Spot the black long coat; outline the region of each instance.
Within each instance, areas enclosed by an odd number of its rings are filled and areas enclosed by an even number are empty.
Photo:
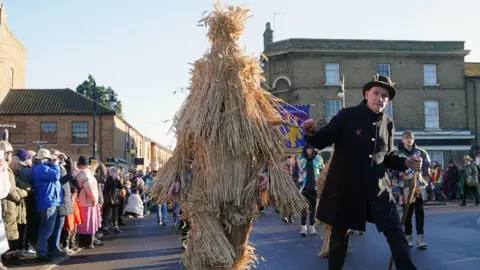
[[[399,215],[391,193],[391,186],[386,172],[387,168],[401,171],[406,169],[405,162],[406,158],[400,157],[394,153],[394,123],[385,113],[378,114],[371,111],[363,100],[360,105],[343,109],[325,126],[321,128],[314,134],[305,136],[306,141],[319,150],[334,144],[334,151],[324,187],[317,210],[317,218],[324,223],[341,228],[365,231],[365,221],[374,222],[380,232],[393,227],[401,228]]]

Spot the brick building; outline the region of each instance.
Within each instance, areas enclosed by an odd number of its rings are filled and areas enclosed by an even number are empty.
[[[303,39],[292,39],[273,41],[273,32],[268,22],[264,34],[264,54],[269,59],[262,64],[267,85],[274,94],[292,104],[312,104],[311,116],[315,119],[330,119],[344,106],[354,106],[362,101],[362,86],[377,73],[391,77],[397,89],[397,96],[387,109],[387,113],[392,117],[396,124],[395,141],[397,146],[400,142],[401,133],[407,129],[415,131],[417,144],[426,149],[430,154],[432,159],[444,164],[451,160],[460,161],[463,155],[469,153],[474,135],[467,119],[467,100],[465,81],[465,66],[464,57],[470,52],[464,49],[464,41],[400,41],[376,40]],[[345,104],[337,94],[343,73],[345,80]]]
[[[480,141],[478,137],[480,134],[480,76],[480,63],[465,63],[465,73],[467,96],[467,105],[468,111],[467,115],[468,127],[474,132],[475,136],[474,142],[475,148],[475,156],[480,152]]]
[[[0,0],[0,102],[11,88],[25,88],[26,49],[15,37],[9,30],[7,26],[7,16],[3,5]]]
[[[92,100],[70,89],[35,90],[11,89],[0,105],[0,123],[16,123],[16,128],[9,129],[9,140],[15,149],[21,148],[37,150],[39,145],[44,148],[57,149],[72,157],[76,161],[82,155],[89,157],[94,154],[93,139],[93,112],[94,104]],[[171,151],[143,135],[129,123],[119,117],[110,109],[97,104],[96,131],[97,150],[95,155],[103,162],[113,161],[124,167],[132,167],[135,158],[143,158],[144,162],[135,168],[144,169],[152,162],[156,162],[160,167],[171,155]]]

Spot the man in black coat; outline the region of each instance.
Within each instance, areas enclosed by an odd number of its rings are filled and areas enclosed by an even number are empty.
[[[397,269],[407,270],[416,268],[411,260],[409,249],[393,197],[386,169],[402,171],[408,168],[419,170],[423,164],[420,157],[400,157],[394,153],[394,123],[384,112],[387,105],[395,97],[396,91],[389,77],[377,75],[363,87],[364,99],[359,105],[343,109],[327,124],[322,127],[317,127],[311,118],[301,125],[305,133],[305,140],[316,148],[320,150],[333,144],[335,149],[317,210],[317,218],[321,221],[332,226],[328,261],[330,270],[343,268],[348,245],[348,229],[365,231],[365,221],[374,222],[379,232],[383,232],[390,247],[395,264]]]

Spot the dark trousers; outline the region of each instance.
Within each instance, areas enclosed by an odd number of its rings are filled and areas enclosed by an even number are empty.
[[[415,213],[416,225],[416,229],[417,235],[422,234],[423,236],[424,232],[424,205],[423,207],[424,202],[422,199],[416,198],[416,201],[410,205],[409,210],[407,214],[404,226],[405,228],[405,234],[407,235],[411,235],[412,233],[412,218],[414,211]]]
[[[23,244],[25,248],[29,248],[29,244],[33,247],[35,247],[37,242],[38,234],[38,230],[40,223],[40,219],[39,215],[36,211],[35,209],[30,209],[30,206],[27,205],[27,224],[25,234],[24,242]]]
[[[120,204],[118,206],[118,210],[117,214],[118,218],[117,217],[118,223],[123,223],[124,221],[123,217],[123,213],[125,205],[125,197],[122,197],[120,200]]]
[[[182,235],[182,241],[186,241],[187,239],[188,233],[190,229],[190,224],[189,222],[185,220],[181,220],[180,222],[180,226]]]
[[[110,227],[110,221],[112,225],[112,228],[117,228],[118,226],[118,216],[119,210],[117,205],[104,205],[103,213],[102,214],[103,224],[103,228],[106,229]]]
[[[383,232],[392,253],[396,269],[407,270],[414,270],[416,268],[411,260],[410,254],[410,250],[408,243],[402,230],[398,228],[393,228]],[[347,229],[337,228],[332,228],[329,248],[328,263],[328,270],[341,270],[344,264],[346,255],[347,254],[349,234]]]
[[[71,231],[62,231],[62,246],[65,248],[69,248],[71,249],[75,247],[76,243],[76,227],[75,230]]]
[[[10,250],[20,250],[24,248],[27,248],[28,250],[28,247],[24,246],[24,242],[26,231],[26,224],[17,224],[17,226],[19,234],[19,238],[16,240],[14,240],[8,241],[10,246]]]
[[[314,225],[315,219],[316,199],[316,191],[314,190],[307,190],[303,189],[302,194],[307,200],[309,205],[309,209],[304,209],[301,216],[301,226],[305,226],[307,222],[307,212],[308,210],[309,220],[309,225]]]
[[[79,246],[84,248],[93,247],[94,245],[95,235],[93,235],[79,234]]]
[[[465,182],[464,187],[464,192],[462,196],[462,204],[465,205],[468,196],[471,195],[474,197],[476,205],[477,203],[478,205],[480,199],[479,188],[478,186],[468,186]]]

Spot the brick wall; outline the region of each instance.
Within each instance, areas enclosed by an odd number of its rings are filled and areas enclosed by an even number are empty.
[[[291,91],[277,94],[281,98],[286,99],[289,103],[302,104],[316,104],[312,109],[312,116],[317,119],[325,117],[325,100],[332,99],[340,99],[336,94],[338,87],[334,86],[325,86],[325,63],[340,63],[340,73],[345,74],[346,106],[352,106],[361,102],[363,85],[372,78],[376,71],[376,65],[381,63],[390,64],[391,76],[397,90],[397,95],[392,104],[395,123],[397,129],[415,128],[425,128],[424,100],[435,100],[439,101],[440,121],[440,128],[444,129],[453,128],[467,128],[464,70],[464,57],[449,57],[366,55],[337,55],[297,54],[293,53],[288,56],[272,57],[266,63],[269,76],[268,86],[272,87],[274,79],[286,75],[292,82]],[[437,87],[424,87],[423,64],[437,64]]]
[[[466,83],[468,107],[468,117],[467,115],[468,122],[468,126],[474,133],[477,137],[480,136],[480,81],[480,77],[466,77]],[[475,141],[477,148],[475,148],[480,150],[480,138]]]
[[[40,128],[40,123],[45,122],[56,122],[57,126],[57,138],[56,143],[52,143],[43,145],[44,148],[53,149],[57,149],[63,152],[74,160],[78,160],[78,157],[82,155],[88,157],[93,156],[93,120],[92,116],[84,116],[66,115],[58,116],[54,115],[46,116],[7,116],[1,115],[0,122],[5,123],[26,123],[26,139],[24,144],[12,144],[15,149],[25,148],[31,150],[37,150],[37,145],[33,141],[41,141]],[[113,116],[102,116],[97,118],[97,157],[104,161],[107,156],[112,156],[113,136]],[[72,122],[85,120],[88,124],[88,144],[72,144]]]
[[[8,29],[7,26],[6,14],[1,3],[0,5],[0,102],[1,102],[10,89],[11,70],[13,70],[13,87],[18,89],[25,88],[26,53],[26,49],[23,46]]]

